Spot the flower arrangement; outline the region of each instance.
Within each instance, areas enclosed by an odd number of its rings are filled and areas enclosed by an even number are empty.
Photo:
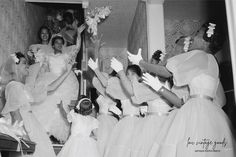
[[[87,12],[86,19],[85,18],[86,23],[88,26],[87,32],[92,33],[93,36],[96,36],[97,34],[97,30],[98,32],[97,27],[98,23],[99,23],[103,20],[104,20],[110,15],[111,11],[111,6],[106,6],[98,8],[97,7],[93,10]]]

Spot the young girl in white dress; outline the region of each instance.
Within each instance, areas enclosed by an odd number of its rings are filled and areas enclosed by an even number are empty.
[[[78,104],[67,114],[67,119],[70,124],[71,122],[71,132],[70,136],[57,156],[60,157],[100,157],[96,142],[96,129],[98,128],[99,124],[98,120],[92,116],[91,115],[93,111],[93,105],[90,99],[85,96],[84,96],[79,99],[79,100]],[[63,108],[62,105],[61,108]]]

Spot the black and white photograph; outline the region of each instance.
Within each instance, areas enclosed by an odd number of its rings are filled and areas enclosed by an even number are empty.
[[[236,95],[234,91],[236,84],[236,0],[230,0],[0,0],[0,157],[236,157]]]

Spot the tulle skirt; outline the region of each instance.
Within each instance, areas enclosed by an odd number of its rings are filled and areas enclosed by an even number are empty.
[[[56,138],[62,142],[64,142],[67,140],[69,133],[70,126],[66,119],[62,116],[59,109],[57,105],[58,104],[62,101],[65,110],[68,111],[68,104],[69,106],[71,100],[77,100],[78,96],[79,88],[79,84],[77,78],[74,73],[71,73],[64,81],[54,93],[47,96],[45,100],[42,102],[33,106],[32,105],[32,109],[37,118],[41,124],[49,134],[54,136]]]
[[[164,128],[169,128],[167,133],[162,132],[163,138],[156,139],[156,141],[152,148],[152,150],[149,157],[213,157],[235,157],[235,141],[232,134],[231,129],[230,123],[226,115],[221,108],[214,104],[210,100],[198,98],[192,98],[180,109],[174,114],[168,118],[167,122]]]
[[[159,134],[166,119],[168,115],[159,115],[156,113],[148,115],[146,117],[141,120],[141,121],[137,126],[135,130],[132,146],[132,152],[131,156],[134,157],[147,157],[148,154],[155,140],[157,135]]]
[[[46,132],[34,115],[33,116],[32,112],[26,111],[21,111],[21,115],[23,119],[24,125],[30,139],[32,141],[36,143],[35,151],[32,156],[35,157],[56,157],[53,147],[49,138]]]
[[[107,145],[109,139],[113,129],[118,121],[114,116],[106,114],[100,114],[97,118],[99,122],[99,127],[97,131],[97,143],[99,151],[102,157],[104,155],[105,149]]]
[[[130,157],[131,153],[132,143],[134,136],[134,130],[140,121],[140,118],[135,116],[127,116],[123,118],[116,124],[116,125],[113,130],[109,140],[108,143],[107,148],[106,148],[104,157]]]
[[[65,144],[57,156],[58,157],[100,157],[96,142],[93,138],[83,135],[79,134],[75,136],[71,136]]]

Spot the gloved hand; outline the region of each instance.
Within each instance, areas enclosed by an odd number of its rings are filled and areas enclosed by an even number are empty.
[[[137,55],[131,54],[128,50],[127,52],[129,61],[133,64],[139,65],[139,63],[142,59],[143,61],[142,55],[141,54],[142,50],[143,49],[139,48]]]
[[[88,62],[88,65],[94,72],[96,68],[97,70],[98,66],[98,59],[97,59],[94,61],[91,57]]]
[[[158,77],[154,77],[148,73],[144,73],[142,78],[144,83],[148,85],[154,89],[154,90],[159,91],[160,89],[163,85],[160,81]]]
[[[123,64],[115,58],[113,57],[111,60],[111,68],[117,72],[117,73],[122,70],[123,70]]]

